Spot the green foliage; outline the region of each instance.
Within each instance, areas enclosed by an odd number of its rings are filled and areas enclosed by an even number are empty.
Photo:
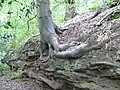
[[[107,2],[111,4],[112,2],[112,0],[107,0]]]
[[[10,69],[8,68],[10,67],[6,64],[4,64],[0,62],[0,72],[4,70]]]
[[[116,19],[120,18],[120,13],[115,13],[115,14],[112,18],[112,19]]]
[[[1,58],[3,56],[4,52],[8,51],[6,50],[10,50],[13,49],[11,50],[18,49],[20,47],[21,43],[25,41],[26,39],[30,37],[36,33],[37,33],[36,23],[35,14],[36,16],[35,5],[34,0],[1,0],[2,8],[1,6],[0,17],[0,39],[1,37],[0,42],[0,52],[3,52],[1,53],[0,54]]]
[[[90,10],[94,10],[101,5],[100,1],[98,0],[92,0],[88,6],[88,7]]]
[[[60,23],[64,21],[65,11],[65,5],[64,0],[59,0],[61,1],[57,0],[51,0],[51,7],[53,19],[55,23]],[[57,1],[57,2],[56,3],[56,1]]]

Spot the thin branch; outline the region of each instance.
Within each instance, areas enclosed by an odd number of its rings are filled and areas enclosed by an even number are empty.
[[[35,18],[36,18],[37,15],[33,16],[35,17],[29,18],[29,20],[27,20],[27,29],[29,32],[30,26],[29,22]]]

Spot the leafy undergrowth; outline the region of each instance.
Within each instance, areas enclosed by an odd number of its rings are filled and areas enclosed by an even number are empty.
[[[21,77],[22,71],[20,70],[16,71],[18,72],[11,71],[8,65],[6,64],[4,64],[0,63],[0,81],[3,80],[11,80],[12,79]]]

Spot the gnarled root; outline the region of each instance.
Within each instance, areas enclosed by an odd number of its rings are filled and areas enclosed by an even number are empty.
[[[74,44],[73,45],[70,45],[70,44],[61,44],[61,45],[58,45],[58,50],[55,50],[53,51],[53,49],[52,46],[50,44],[48,44],[48,54],[47,53],[44,53],[47,54],[47,57],[44,58],[44,54],[42,53],[47,52],[47,51],[43,50],[43,48],[45,48],[45,47],[41,47],[41,51],[40,51],[40,58],[39,59],[42,61],[42,63],[44,63],[47,62],[51,58],[54,56],[55,53],[58,53],[58,51],[64,51],[70,47],[75,45]],[[47,50],[47,49],[46,49]],[[46,56],[46,55],[45,55]]]
[[[55,55],[57,58],[61,58],[66,59],[67,58],[72,59],[76,59],[81,57],[86,53],[92,50],[97,50],[103,47],[104,45],[112,40],[113,40],[120,36],[120,35],[116,35],[112,37],[104,40],[101,42],[95,45],[93,45],[90,47],[81,47],[81,45],[77,46],[76,48],[71,50],[72,51],[64,51],[56,53]]]
[[[44,63],[48,61],[49,59],[49,58],[53,57],[53,50],[51,45],[50,44],[46,45],[48,44],[46,43],[41,42],[40,45],[40,56],[39,60],[40,60]]]

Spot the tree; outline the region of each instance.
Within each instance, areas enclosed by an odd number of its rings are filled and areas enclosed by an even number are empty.
[[[64,50],[70,47],[71,45],[66,44],[60,45],[58,41],[56,32],[59,32],[60,34],[59,30],[57,30],[58,27],[54,24],[52,20],[50,8],[50,4],[49,0],[43,1],[45,0],[36,0],[37,4],[37,16],[38,22],[39,28],[38,26],[40,33],[41,44],[40,47],[40,59],[42,59],[43,55],[42,53],[45,52],[45,51],[48,46],[49,52],[48,50],[49,55],[48,56],[44,61],[47,61],[52,55],[53,57],[53,49],[56,54],[59,50]]]
[[[64,20],[66,20],[66,21],[71,19],[77,15],[79,14],[76,12],[76,9],[75,0],[65,0],[66,8],[65,16]]]
[[[49,48],[49,55],[46,60],[52,55],[50,55],[52,52],[52,47],[57,53],[58,49],[58,43],[59,45],[57,38],[57,36],[53,25],[52,16],[51,18],[50,4],[49,0],[36,0],[37,4],[37,12],[38,22],[40,34],[41,43],[40,47],[41,51],[41,54],[40,58],[42,58],[42,51],[43,53],[46,47],[45,48],[46,44]]]

